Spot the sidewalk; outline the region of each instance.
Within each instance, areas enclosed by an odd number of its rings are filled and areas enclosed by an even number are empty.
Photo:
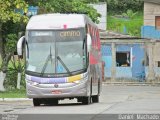
[[[103,80],[103,85],[121,85],[134,86],[160,86],[160,81],[156,81],[150,82],[142,81],[128,80],[115,80],[113,81],[109,80],[105,80],[104,82]]]
[[[28,101],[33,99],[25,98],[0,98],[0,102],[11,101]]]

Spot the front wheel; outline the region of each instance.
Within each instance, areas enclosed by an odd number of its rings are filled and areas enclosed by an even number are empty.
[[[82,98],[82,103],[83,105],[87,105],[91,103],[91,97],[89,96],[85,97]]]
[[[36,106],[40,106],[41,102],[41,100],[37,98],[33,98],[33,105]]]
[[[58,99],[48,99],[48,104],[52,106],[57,105],[58,105]]]
[[[99,95],[95,95],[91,97],[93,98],[92,99],[93,103],[99,103]]]

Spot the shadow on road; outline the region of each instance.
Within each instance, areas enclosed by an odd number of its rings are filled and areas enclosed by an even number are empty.
[[[40,106],[34,106],[34,107],[46,107],[47,106],[48,107],[48,106],[87,106],[79,102],[79,103],[60,103],[56,105],[51,105],[51,104],[42,104]],[[89,104],[89,105],[93,104],[93,103]],[[95,104],[95,103],[94,103]]]

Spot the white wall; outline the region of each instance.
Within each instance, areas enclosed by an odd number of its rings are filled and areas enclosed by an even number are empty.
[[[96,4],[91,4],[97,11],[97,12],[101,14],[101,18],[99,18],[100,23],[98,24],[97,24],[99,28],[99,29],[106,30],[107,28],[107,4],[104,2]]]

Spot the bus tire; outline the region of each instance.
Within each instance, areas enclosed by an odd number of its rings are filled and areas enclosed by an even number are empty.
[[[41,100],[37,98],[33,98],[33,105],[36,106],[40,106],[41,102]]]
[[[100,91],[100,80],[99,78],[98,84],[98,88],[97,93],[98,91],[97,95],[92,96],[92,102],[95,103],[99,103],[99,99]]]
[[[48,101],[49,105],[54,106],[54,105],[58,105],[58,99],[49,99]]]
[[[77,102],[82,102],[82,99],[84,98],[80,97],[78,99],[77,97]]]
[[[95,95],[93,96],[92,97],[92,102],[94,103],[98,103],[99,101],[99,95]]]
[[[90,91],[90,96],[87,96],[82,98],[82,104],[87,105],[89,105],[92,101],[92,80],[91,78]]]
[[[90,98],[92,97],[88,96],[87,97],[83,97],[82,102],[83,105],[89,105],[91,103],[91,99]]]

